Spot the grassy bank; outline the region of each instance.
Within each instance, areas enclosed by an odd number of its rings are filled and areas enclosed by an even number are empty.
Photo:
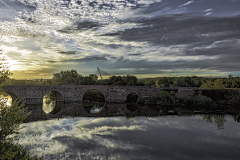
[[[188,96],[177,98],[173,96],[169,93],[165,91],[161,91],[153,96],[151,97],[143,98],[139,98],[138,101],[139,104],[152,105],[173,105],[186,106],[205,107],[216,107],[222,105],[232,105],[239,106],[240,108],[240,93],[236,91],[222,90],[217,90],[215,91],[210,91],[204,92],[201,94],[192,96]]]

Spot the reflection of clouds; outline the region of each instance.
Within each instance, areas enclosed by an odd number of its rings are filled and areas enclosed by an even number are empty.
[[[0,102],[2,102],[6,104],[7,106],[11,106],[12,102],[12,97],[10,96],[4,96],[0,95]]]
[[[189,117],[169,117],[161,117],[149,118],[141,117],[137,117],[133,119],[126,119],[125,117],[107,118],[65,118],[58,120],[51,120],[35,122],[20,125],[22,126],[26,126],[20,133],[19,142],[23,145],[29,147],[31,152],[38,155],[44,154],[46,159],[50,159],[50,154],[59,159],[65,159],[66,157],[59,156],[63,153],[67,153],[71,156],[77,153],[82,156],[87,155],[91,157],[88,159],[93,159],[102,154],[110,154],[114,153],[121,157],[125,155],[125,153],[130,151],[134,158],[136,150],[140,151],[136,157],[140,157],[144,154],[151,150],[154,154],[157,149],[162,152],[176,152],[175,156],[180,155],[184,156],[184,151],[185,152],[193,151],[192,147],[194,143],[198,144],[196,147],[201,150],[204,148],[205,144],[212,145],[218,145],[230,147],[236,145],[235,140],[240,140],[239,132],[235,131],[239,124],[233,121],[231,117],[226,116],[225,130],[216,130],[216,125],[213,123],[206,123],[201,116]],[[172,151],[167,151],[166,147],[172,148]],[[175,150],[182,144],[181,150]]]
[[[20,138],[19,143],[25,146],[29,146],[31,150],[34,154],[41,154],[39,153],[48,154],[55,154],[66,151],[68,146],[53,139],[56,138],[65,136],[70,137],[74,137],[80,140],[88,141],[93,140],[94,142],[107,148],[135,149],[137,145],[124,142],[120,140],[110,139],[110,140],[98,135],[114,135],[115,132],[122,131],[126,131],[143,130],[144,126],[140,125],[122,126],[105,126],[104,123],[107,121],[114,121],[114,118],[100,118],[96,119],[92,118],[75,118],[73,119],[62,119],[58,121],[54,120],[35,122],[20,125],[22,126],[26,126],[26,128],[22,129]],[[92,129],[90,129],[86,126],[94,124],[103,124]]]
[[[50,103],[48,104],[46,103],[46,99],[43,99],[43,110],[45,113],[49,113],[53,111],[56,105],[56,101],[50,101]]]
[[[91,108],[90,113],[97,113],[104,107],[98,108],[94,106],[95,107]]]
[[[42,108],[44,112],[48,114],[49,113],[53,111],[55,109],[56,105],[56,100],[51,100],[50,97],[48,97],[47,93],[45,96],[44,94],[43,100],[43,104]],[[49,102],[49,103],[46,102],[50,101]]]

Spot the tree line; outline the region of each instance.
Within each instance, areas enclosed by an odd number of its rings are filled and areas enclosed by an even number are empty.
[[[7,79],[5,83],[8,85],[119,85],[136,86],[140,86],[163,87],[197,87],[205,89],[213,89],[236,88],[240,88],[240,77],[233,77],[233,75],[228,75],[228,78],[210,78],[193,76],[179,77],[164,77],[152,79],[151,78],[141,79],[137,79],[137,77],[132,75],[118,76],[113,75],[107,79],[98,79],[98,76],[95,74],[91,74],[88,76],[83,76],[80,74],[78,74],[76,70],[69,70],[65,71],[61,71],[60,73],[54,73],[52,79],[44,80],[25,80]]]

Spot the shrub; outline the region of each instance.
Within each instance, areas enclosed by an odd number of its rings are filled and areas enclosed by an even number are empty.
[[[166,105],[174,105],[175,103],[175,99],[174,97],[170,95],[171,94],[165,91],[160,91],[160,92],[149,98],[145,100],[145,104],[151,104]]]
[[[235,105],[240,104],[240,93],[238,91],[234,90],[230,91],[227,92],[229,93],[224,94],[224,98],[227,100],[227,104]]]
[[[199,95],[197,96],[189,96],[181,97],[177,99],[177,104],[184,106],[190,106],[190,105],[198,107],[210,107],[208,106],[212,107],[216,106],[216,103],[210,98],[205,96]]]
[[[24,106],[24,102],[20,105],[17,104],[22,100],[16,101],[18,100],[14,101],[11,107],[6,107],[4,103],[2,101],[0,104],[0,155],[0,159],[16,159],[20,160],[31,159],[41,159],[43,158],[32,157],[25,147],[23,147],[19,144],[13,143],[13,140],[18,140],[17,135],[19,133],[18,131],[25,127],[19,128],[19,127],[22,122],[23,124],[24,119],[32,113],[28,112],[27,114],[27,108],[21,108]]]
[[[141,97],[140,96],[137,100],[137,103],[141,104],[145,104],[145,99]]]

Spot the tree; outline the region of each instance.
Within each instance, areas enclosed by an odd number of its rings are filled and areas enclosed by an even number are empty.
[[[26,85],[27,84],[26,80],[16,80],[14,83],[14,85]]]
[[[144,86],[144,80],[142,80],[138,79],[137,82],[137,86]]]
[[[213,89],[224,89],[225,87],[223,83],[223,82],[222,78],[217,78],[217,80],[215,81],[213,85]]]
[[[71,85],[75,84],[75,78],[71,76],[67,76],[64,80],[64,84],[67,85]]]
[[[78,75],[77,71],[72,69],[71,71],[67,70],[68,71],[61,71],[60,73],[63,80],[68,76],[73,76],[71,77],[77,78],[78,76]]]
[[[30,85],[34,85],[35,81],[34,83],[34,80],[31,80],[27,81],[27,84]]]
[[[51,78],[55,81],[58,81],[63,79],[60,73],[53,73],[53,78]]]
[[[183,87],[189,87],[189,84],[186,82],[184,77],[179,77],[181,78],[177,78],[174,82],[173,84],[174,86]]]
[[[46,81],[46,85],[55,85],[54,81],[51,79]]]
[[[155,86],[155,79],[153,79],[147,78],[146,80],[145,78],[144,85],[147,86]]]
[[[95,74],[90,74],[89,77],[93,79],[95,81],[99,80],[98,79],[98,76]]]
[[[136,86],[137,84],[137,77],[132,75],[125,75],[127,76],[123,76],[123,82],[125,85],[132,86]]]
[[[231,75],[228,75],[229,80],[230,79],[233,79],[233,75],[229,74]]]
[[[74,70],[72,69],[70,74],[73,78],[77,78],[79,75],[76,70]]]
[[[213,82],[211,80],[207,80],[206,83],[202,83],[202,86],[201,84],[200,88],[205,89],[212,89],[213,87]]]
[[[65,84],[69,83],[70,84],[74,84],[79,85],[80,81],[80,80],[83,76],[78,74],[77,71],[72,69],[71,71],[67,70],[68,71],[62,71],[59,73],[54,73],[53,76],[52,80],[56,83],[53,84]],[[67,80],[64,79],[68,78],[67,79]],[[70,78],[71,77],[73,78]]]
[[[155,82],[156,87],[164,87],[169,86],[168,80],[167,77],[164,77],[157,79]]]
[[[8,77],[13,75],[13,73],[9,71],[9,67],[6,65],[4,64],[8,64],[3,62],[7,60],[6,59],[5,56],[3,59],[1,56],[0,61],[0,83],[1,85],[3,81],[4,82],[9,79],[11,79]],[[2,54],[2,50],[0,47],[0,54]]]
[[[113,83],[108,79],[101,79],[97,81],[96,84],[99,85],[111,85]]]
[[[123,85],[124,83],[123,82],[123,78],[120,76],[116,76],[114,75],[110,77],[109,80],[111,81],[111,85]]]
[[[91,85],[95,84],[95,81],[90,77],[86,76],[82,78],[81,79],[81,83],[80,81],[81,85]]]
[[[25,105],[24,104],[23,102],[20,106],[19,103],[23,99],[19,100],[19,101],[15,100],[10,107],[7,107],[5,102],[1,100],[0,103],[0,153],[1,159],[25,159],[39,159],[36,157],[31,157],[29,152],[28,152],[26,148],[23,147],[19,144],[14,143],[13,141],[18,139],[16,134],[20,134],[19,133],[18,131],[25,127],[19,128],[19,127],[25,118],[31,114],[29,111],[27,114],[27,108],[21,108]],[[9,79],[8,75],[12,75],[7,66],[4,66],[2,62],[0,65],[0,77],[1,81],[0,92],[1,93],[5,91],[1,88],[5,85],[1,82],[5,82],[5,80]],[[12,136],[14,137],[9,137]]]

